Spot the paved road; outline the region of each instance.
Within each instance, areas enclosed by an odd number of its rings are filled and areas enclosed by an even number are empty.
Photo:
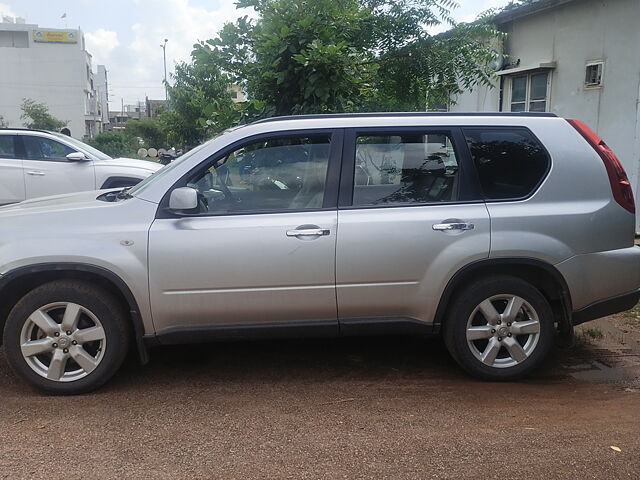
[[[423,341],[404,339],[361,339],[342,341],[303,341],[230,344],[156,349],[151,364],[142,368],[131,359],[112,382],[96,393],[78,397],[42,397],[13,377],[0,354],[0,478],[218,478],[227,479],[292,478],[381,478],[588,479],[640,479],[640,370],[623,369],[616,382],[582,380],[571,376],[597,362],[616,363],[605,351],[591,347],[558,352],[557,357],[531,380],[510,384],[482,383],[469,378],[454,365],[437,339]]]

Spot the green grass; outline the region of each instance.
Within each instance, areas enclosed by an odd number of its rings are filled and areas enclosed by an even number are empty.
[[[640,302],[639,302],[631,309],[623,313],[628,316],[630,315],[637,318],[640,318]]]
[[[624,317],[625,324],[632,326],[640,326],[640,302],[631,309],[627,311],[621,313],[620,315]]]
[[[585,337],[586,336],[587,336],[593,339],[602,339],[603,337],[603,333],[601,329],[597,327],[591,327],[584,330]]]

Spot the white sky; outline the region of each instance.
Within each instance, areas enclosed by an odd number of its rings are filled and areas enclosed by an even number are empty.
[[[167,68],[170,74],[176,62],[189,60],[193,44],[197,41],[212,38],[224,24],[251,12],[235,10],[235,0],[0,0],[0,14],[25,17],[28,23],[35,23],[44,28],[81,28],[85,34],[87,50],[92,54],[94,72],[97,64],[104,64],[108,72],[109,84],[110,110],[119,110],[122,101],[126,104],[134,104],[137,100],[144,101],[145,96],[154,99],[164,99],[162,50],[159,45],[167,38]],[[510,0],[458,0],[460,7],[452,12],[456,21],[472,21],[481,11],[506,5]],[[433,33],[446,29],[446,25],[441,29],[434,29]],[[66,12],[66,18],[60,18]]]

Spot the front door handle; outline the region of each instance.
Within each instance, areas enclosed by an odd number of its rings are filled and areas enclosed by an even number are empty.
[[[37,171],[31,170],[33,171],[27,171],[25,172],[29,175],[36,176],[45,176],[45,173],[41,171]]]
[[[456,231],[469,230],[473,230],[475,227],[473,223],[455,222],[450,223],[434,224],[431,228],[435,231]]]
[[[291,237],[297,237],[320,236],[326,236],[330,235],[330,229],[325,229],[318,228],[316,229],[303,229],[289,230],[286,232],[286,236]]]

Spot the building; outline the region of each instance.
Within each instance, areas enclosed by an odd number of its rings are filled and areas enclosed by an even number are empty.
[[[235,103],[241,103],[247,101],[247,98],[241,86],[236,84],[232,84],[231,86],[230,84],[229,90],[231,94],[232,101]]]
[[[98,102],[98,112],[101,117],[102,127],[103,131],[107,129],[109,124],[109,118],[108,103],[109,99],[108,92],[108,81],[106,67],[103,65],[97,65],[97,71],[94,77],[94,85]]]
[[[20,18],[16,24],[11,17],[3,17],[3,21],[0,25],[0,63],[2,71],[0,78],[0,114],[9,125],[16,127],[23,126],[22,113],[20,106],[24,97],[46,105],[53,116],[68,123],[72,135],[78,139],[89,138],[102,131],[103,111],[109,108],[98,95],[94,81],[91,55],[86,51],[84,36],[80,29],[42,29],[33,24],[27,24]],[[100,85],[104,84],[104,94],[107,94],[106,70],[103,66],[99,71]]]
[[[146,116],[150,118],[155,118],[160,113],[166,109],[168,104],[168,100],[156,100],[150,99],[147,97],[145,98],[146,112]]]
[[[454,98],[450,111],[544,111],[553,112],[563,117],[580,119],[597,132],[615,152],[626,170],[633,187],[636,199],[640,197],[639,179],[640,165],[640,48],[640,0],[539,0],[519,7],[505,10],[494,17],[493,21],[499,29],[507,34],[503,47],[503,61],[498,63],[496,88],[477,87]],[[636,230],[640,232],[640,223],[637,219]]]
[[[139,101],[135,104],[122,104],[121,110],[117,111],[108,111],[109,123],[106,127],[106,130],[124,130],[126,123],[130,120],[138,120],[147,116],[146,111],[146,102]]]

